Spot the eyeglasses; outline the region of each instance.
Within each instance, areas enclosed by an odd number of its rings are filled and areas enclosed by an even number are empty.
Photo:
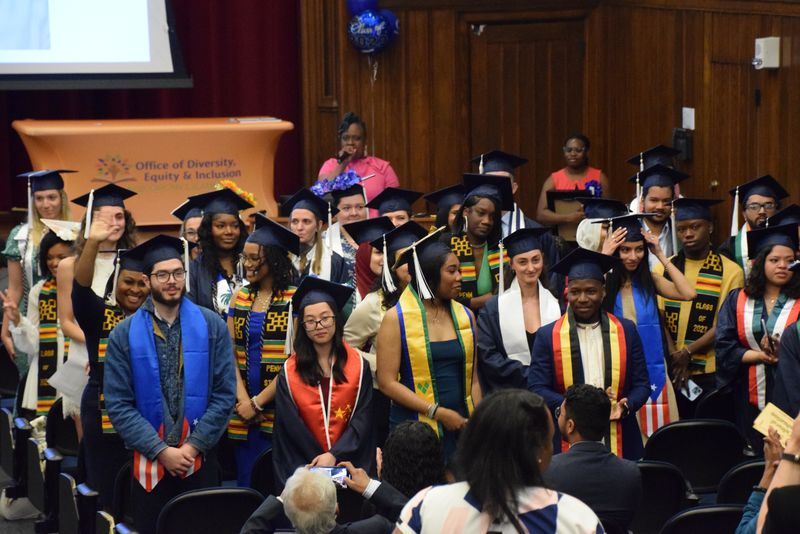
[[[746,210],[754,212],[759,212],[762,208],[766,211],[770,211],[776,209],[777,205],[775,202],[768,202],[762,203],[754,202],[748,204],[745,206]]]
[[[155,276],[158,282],[163,283],[168,282],[171,276],[177,282],[183,281],[185,279],[186,271],[182,269],[179,269],[171,272],[165,271],[160,271],[150,274],[150,276]]]
[[[304,320],[302,323],[305,330],[315,330],[319,328],[328,328],[334,325],[335,316],[325,316],[318,320]]]
[[[249,256],[244,254],[240,254],[238,258],[241,263],[247,263],[259,265],[262,261],[262,258],[259,256]]]
[[[341,140],[347,143],[348,142],[359,142],[363,140],[363,137],[360,135],[341,135]]]
[[[565,154],[572,153],[582,154],[585,150],[585,147],[565,147],[564,146],[563,151]]]

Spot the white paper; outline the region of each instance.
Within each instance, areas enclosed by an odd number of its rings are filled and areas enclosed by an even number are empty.
[[[70,356],[67,362],[61,364],[58,369],[48,380],[49,384],[74,403],[79,406],[83,391],[88,381],[88,376],[86,372],[86,364],[79,358],[73,358],[72,347],[70,351]]]
[[[695,130],[695,108],[683,107],[682,110],[682,128],[690,130]]]

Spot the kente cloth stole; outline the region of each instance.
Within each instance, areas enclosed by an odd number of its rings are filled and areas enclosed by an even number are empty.
[[[428,333],[428,326],[426,313],[423,303],[410,283],[403,292],[396,306],[400,327],[401,351],[400,382],[417,395],[423,398],[430,404],[438,403],[438,395]],[[454,300],[450,301],[451,314],[457,337],[465,358],[464,381],[465,392],[464,405],[470,415],[474,408],[471,393],[475,348],[475,325],[466,307]],[[440,423],[421,414],[417,414],[417,419],[431,426],[441,438],[445,430]]]
[[[462,300],[469,299],[479,296],[478,289],[478,283],[477,268],[475,264],[475,258],[473,254],[472,248],[465,234],[451,236],[450,245],[452,252],[458,257],[460,264],[459,270],[462,276],[462,287],[458,298]],[[492,292],[496,289],[499,282],[500,254],[498,249],[485,247],[485,254],[488,254],[488,262],[492,278]],[[504,254],[504,264],[508,264],[509,260],[508,255]]]
[[[249,332],[245,331],[248,324],[247,318],[251,310],[255,294],[249,287],[244,287],[239,290],[234,299],[234,347],[238,368],[249,397],[257,395],[277,377],[288,356],[284,353],[286,333],[289,322],[289,305],[296,289],[291,287],[284,291],[275,294],[267,310],[261,332],[261,352],[259,370],[259,383],[261,387],[256,391],[251,391],[248,381],[249,361],[245,342],[249,343]],[[247,440],[249,425],[234,413],[228,425],[228,437],[237,440]],[[272,433],[275,417],[275,411],[274,407],[263,410],[264,420],[258,425],[261,432]]]
[[[737,299],[736,311],[737,321],[737,331],[740,342],[743,346],[757,351],[761,351],[760,341],[764,334],[761,323],[763,312],[763,300],[748,298],[744,290],[740,290]],[[762,411],[772,393],[768,391],[766,366],[762,363],[748,365],[748,399],[751,405]],[[797,320],[800,313],[800,300],[786,298],[776,318],[776,311],[773,307],[772,313],[767,323],[768,334],[780,336],[787,325]],[[784,298],[780,295],[775,305],[776,307]]]
[[[311,385],[305,383],[297,370],[295,354],[286,360],[285,371],[289,392],[301,418],[324,452],[329,452],[345,431],[353,414],[356,410],[361,388],[362,376],[365,370],[363,360],[357,351],[343,342],[348,355],[343,370],[347,382],[335,383],[332,373],[329,378],[321,378],[329,381],[327,404],[319,384]]]
[[[552,334],[554,369],[557,390],[563,395],[571,385],[584,383],[583,367],[575,319],[571,309],[556,321]],[[623,398],[627,367],[627,343],[622,323],[613,314],[601,313],[600,318],[604,350],[604,389],[611,388],[617,399]],[[609,450],[619,457],[623,457],[622,421],[611,421],[604,440]],[[562,440],[562,453],[568,449],[568,444]]]
[[[206,410],[209,397],[209,351],[208,326],[202,313],[196,305],[184,297],[180,302],[181,347],[179,371],[183,374],[174,379],[183,381],[184,413],[181,436],[178,446],[182,445],[191,434]],[[164,437],[164,409],[160,384],[159,364],[155,343],[155,319],[150,312],[140,308],[132,317],[129,335],[130,356],[136,408],[158,433],[160,437]],[[164,476],[164,468],[157,460],[149,460],[138,451],[134,451],[132,474],[147,492],[151,491]],[[202,466],[202,457],[198,454],[193,465],[182,478],[188,477]]]
[[[112,434],[116,433],[111,422],[105,404],[103,391],[104,361],[110,333],[125,317],[125,315],[121,308],[115,305],[105,304],[102,324],[98,347],[98,360],[95,365],[97,369],[97,375],[99,379],[99,405],[101,416],[101,426],[103,434]]]
[[[49,379],[56,372],[58,365],[58,329],[57,306],[57,292],[55,278],[49,278],[42,286],[38,301],[39,319],[39,346],[36,412],[37,415],[47,415],[56,399],[56,390],[49,383]],[[65,345],[67,341],[65,337]]]
[[[692,303],[684,336],[684,347],[702,337],[714,325],[714,321],[718,311],[719,301],[723,279],[723,263],[720,255],[711,250],[700,268],[694,285],[697,295]],[[682,301],[663,299],[666,327],[672,338],[673,342],[677,343],[679,335],[680,316]],[[681,272],[685,272],[685,253],[681,251],[673,258],[672,262]],[[705,368],[706,354],[692,354],[692,361]],[[663,276],[668,280],[672,280],[666,270]]]

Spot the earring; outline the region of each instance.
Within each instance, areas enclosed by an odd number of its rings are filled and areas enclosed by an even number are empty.
[[[364,157],[368,157],[369,156],[368,145],[369,144],[365,144],[364,149]]]
[[[464,224],[464,232],[466,233],[468,229],[468,219],[466,214],[463,214]]]

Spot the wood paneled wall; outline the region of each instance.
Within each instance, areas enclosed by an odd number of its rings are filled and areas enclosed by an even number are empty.
[[[344,31],[348,16],[344,0],[304,0],[301,4],[304,105],[304,171],[308,182],[313,181],[322,162],[337,150],[336,128],[344,112],[354,110],[368,122],[370,152],[391,161],[405,186],[428,191],[458,181],[471,156],[493,147],[517,150],[532,160],[520,173],[522,205],[532,212],[545,177],[563,164],[560,145],[568,131],[582,130],[592,138],[592,162],[611,176],[613,197],[629,198],[633,189],[625,181],[635,169],[623,161],[653,144],[671,142],[672,129],[681,125],[681,107],[695,107],[694,159],[679,166],[694,176],[681,187],[685,195],[722,198],[729,187],[761,174],[774,174],[798,200],[800,193],[800,153],[790,141],[800,125],[800,9],[800,5],[786,2],[722,0],[637,0],[571,1],[383,0],[380,5],[393,9],[401,21],[401,38],[377,58],[377,75],[373,81],[376,65],[350,47]],[[781,36],[781,69],[756,71],[751,65],[755,37]],[[727,230],[729,201],[719,210],[720,236]],[[569,80],[580,85],[576,94]],[[583,34],[583,48],[575,45]]]

